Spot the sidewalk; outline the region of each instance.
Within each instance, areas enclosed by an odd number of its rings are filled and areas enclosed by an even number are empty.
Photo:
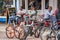
[[[0,31],[1,31],[5,32],[6,24],[4,23],[0,23]]]

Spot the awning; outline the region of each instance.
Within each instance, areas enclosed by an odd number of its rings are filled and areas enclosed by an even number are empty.
[[[6,23],[6,16],[0,16],[0,23],[3,22],[1,23]]]

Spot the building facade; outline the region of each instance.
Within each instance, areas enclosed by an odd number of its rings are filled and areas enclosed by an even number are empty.
[[[29,11],[30,7],[30,5],[34,2],[35,2],[34,5],[37,9],[38,13],[39,14],[43,14],[48,8],[48,6],[52,6],[54,11],[56,8],[57,10],[57,6],[60,4],[60,0],[6,0],[5,3],[6,6],[9,7],[15,7],[16,9],[16,13],[18,11],[20,6],[23,6],[24,10],[25,8],[27,12]],[[3,21],[5,17],[6,19],[6,16],[0,16],[0,18],[3,18]],[[5,19],[5,21],[6,21],[6,20]]]
[[[57,7],[60,2],[60,0],[7,0],[5,1],[5,5],[7,5],[8,7],[10,6],[10,7],[15,7],[17,12],[18,11],[20,6],[23,6],[24,9],[26,9],[28,11],[30,8],[29,7],[31,4],[34,1],[35,3],[34,4],[38,11],[38,13],[41,13],[41,14],[44,13],[44,11],[46,11],[48,7],[48,6],[52,6],[54,11]],[[8,5],[9,5],[9,6]]]
[[[45,12],[46,11],[48,6],[52,6],[54,11],[56,9],[58,5],[60,0],[40,0],[40,2],[39,3],[41,4],[37,5],[38,6],[40,5],[40,9],[37,9],[39,14],[40,12],[41,14]],[[29,2],[31,1],[27,0],[15,0],[17,3],[16,7],[18,12],[20,6],[25,6],[23,7],[27,10],[29,10]],[[33,0],[35,1],[37,0]],[[38,1],[39,1],[39,0],[38,0]],[[37,7],[37,8],[38,8],[38,7]]]

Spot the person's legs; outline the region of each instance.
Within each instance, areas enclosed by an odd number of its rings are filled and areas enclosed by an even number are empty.
[[[55,16],[53,16],[52,15],[51,20],[53,24],[55,30],[56,29],[57,31],[58,28],[56,24],[56,20],[57,21]]]
[[[10,21],[10,19],[9,17],[8,24],[12,23]]]
[[[52,16],[52,21],[55,26],[56,21],[56,17],[54,16]]]
[[[10,16],[8,22],[9,25],[13,20],[13,16]]]

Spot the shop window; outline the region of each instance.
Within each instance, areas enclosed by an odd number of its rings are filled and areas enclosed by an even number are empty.
[[[13,0],[5,0],[5,4],[8,5],[13,5]]]
[[[45,0],[45,9],[48,9],[49,5],[49,0]]]
[[[10,6],[13,5],[13,0],[0,0],[0,16],[6,16],[7,14],[6,15],[7,11],[7,7],[11,7]],[[8,4],[9,6],[7,6]]]
[[[31,6],[37,7],[35,8],[38,10],[42,9],[41,8],[41,0],[28,0],[28,8],[29,10]]]

